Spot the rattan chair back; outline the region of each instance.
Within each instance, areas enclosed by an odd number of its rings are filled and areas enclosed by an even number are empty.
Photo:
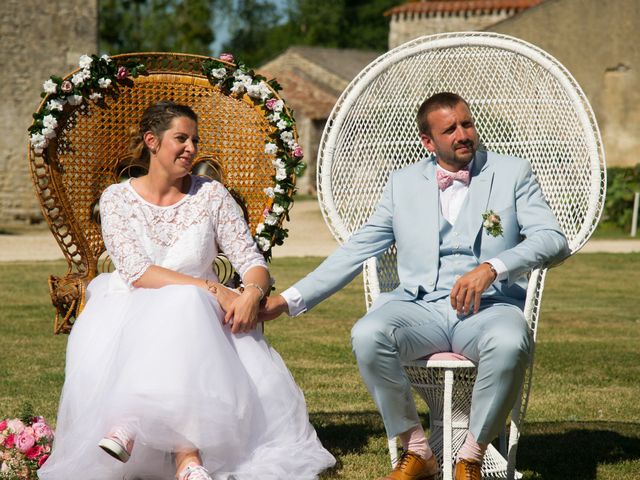
[[[129,147],[132,130],[136,130],[145,107],[161,100],[169,100],[191,106],[199,118],[198,127],[201,140],[193,171],[220,180],[232,193],[243,208],[253,234],[273,201],[264,191],[274,185],[274,155],[265,153],[265,142],[274,134],[274,128],[266,117],[269,112],[255,103],[247,96],[227,95],[203,74],[203,62],[208,57],[180,54],[146,53],[113,56],[115,62],[134,61],[146,65],[147,74],[129,80],[119,86],[117,92],[97,102],[87,101],[76,107],[66,106],[58,126],[56,139],[49,144],[41,156],[29,149],[29,158],[32,175],[43,213],[69,265],[67,275],[62,278],[52,276],[50,280],[52,298],[58,312],[55,329],[57,333],[70,331],[73,319],[82,307],[85,286],[98,272],[110,268],[101,234],[98,207],[99,196],[107,186],[144,172],[146,167],[133,161]],[[76,71],[64,78],[69,80]]]

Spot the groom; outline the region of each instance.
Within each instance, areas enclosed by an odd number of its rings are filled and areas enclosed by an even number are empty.
[[[391,174],[377,209],[367,223],[310,274],[280,295],[268,299],[262,318],[271,319],[286,311],[292,317],[308,310],[347,284],[361,271],[364,260],[380,254],[396,243],[400,286],[394,291],[381,294],[368,313],[352,327],[352,346],[362,376],[382,416],[388,437],[400,436],[405,452],[387,480],[435,480],[439,468],[425,437],[401,363],[439,352],[456,352],[478,364],[477,379],[473,390],[469,431],[456,460],[455,479],[478,480],[486,446],[498,435],[521,387],[529,355],[530,340],[523,312],[528,274],[533,268],[558,262],[569,254],[567,242],[537,183],[528,161],[477,149],[480,140],[467,102],[456,94],[445,92],[430,96],[418,109],[417,120],[422,144],[433,155]]]

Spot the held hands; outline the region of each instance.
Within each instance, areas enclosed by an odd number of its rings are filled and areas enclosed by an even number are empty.
[[[225,311],[224,324],[231,324],[231,333],[248,333],[256,327],[258,320],[258,313],[262,296],[261,291],[256,288],[246,288],[241,294],[220,284],[209,281],[206,281],[207,288],[216,298],[222,309]]]
[[[480,306],[482,293],[496,280],[496,273],[488,263],[483,263],[478,266],[458,279],[454,285],[450,295],[451,307],[456,310],[459,315],[469,315],[472,305],[474,314],[478,312]]]
[[[267,297],[264,302],[260,309],[259,316],[259,321],[266,321],[274,319],[284,313],[288,313],[288,305],[284,298],[280,295],[276,295],[272,297]]]

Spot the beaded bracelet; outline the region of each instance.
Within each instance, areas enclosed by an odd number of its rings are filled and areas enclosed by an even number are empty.
[[[265,292],[264,290],[259,284],[255,283],[252,283],[245,285],[239,289],[241,292],[244,292],[245,289],[249,287],[253,287],[259,290],[260,294],[260,300],[262,300],[265,296]]]

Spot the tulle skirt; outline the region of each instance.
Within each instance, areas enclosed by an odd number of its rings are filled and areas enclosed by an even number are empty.
[[[321,471],[335,464],[333,456],[323,448],[309,422],[304,398],[278,353],[269,346],[259,331],[235,336],[221,321],[223,314],[214,297],[198,287],[173,285],[158,289],[116,289],[109,287],[111,274],[101,274],[88,286],[89,299],[68,340],[65,384],[63,388],[52,455],[38,472],[42,480],[171,479],[175,476],[173,452],[198,449],[205,465],[215,480],[254,480],[315,479]],[[98,448],[98,443],[114,426],[124,426],[136,437],[131,459],[124,465]]]

